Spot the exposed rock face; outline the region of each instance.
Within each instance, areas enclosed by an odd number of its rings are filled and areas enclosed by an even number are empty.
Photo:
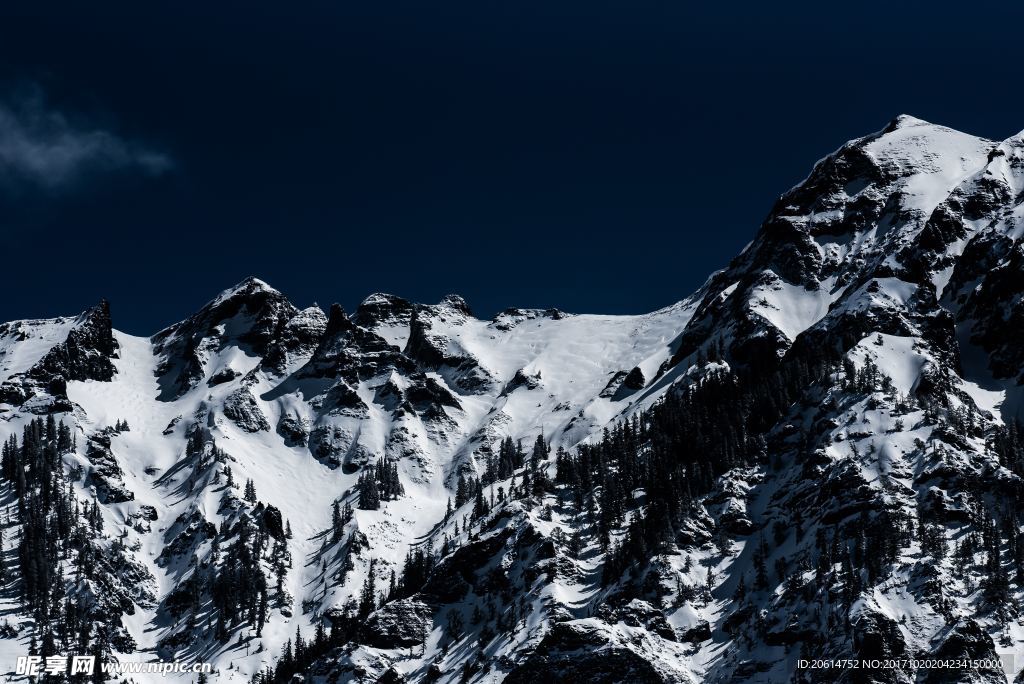
[[[368,297],[360,304],[355,313],[355,323],[361,327],[371,330],[380,325],[392,325],[407,326],[414,308],[412,303],[403,298],[388,294],[376,293]]]
[[[513,684],[543,681],[564,683],[584,681],[599,684],[610,684],[622,682],[636,682],[642,684],[663,684],[687,681],[661,672],[646,659],[629,649],[609,645],[610,636],[599,623],[585,620],[569,622],[555,623],[532,655],[521,665],[511,671],[505,681]]]
[[[973,194],[971,170],[984,168],[992,143],[902,116],[880,133],[851,142],[817,164],[808,179],[780,198],[751,246],[705,286],[702,304],[682,337],[671,365],[701,354],[719,355],[740,366],[770,366],[786,353],[799,332],[815,325],[829,343],[845,349],[875,328],[894,335],[923,332],[936,339],[951,336],[952,319],[933,308],[937,294],[930,274],[957,261],[948,251],[963,232],[964,194]],[[910,296],[887,306],[868,305],[884,278],[906,282]],[[913,183],[933,183],[944,187],[924,201],[905,189]],[[804,322],[785,313],[783,304],[794,305],[796,297],[810,303]],[[929,145],[957,151],[946,156],[929,157]],[[843,242],[853,239],[857,245],[857,254],[844,253]],[[925,273],[911,255],[923,258],[933,269]],[[900,228],[880,234],[875,227],[892,224]],[[921,231],[934,236],[920,245],[916,234]],[[822,343],[812,334],[803,335],[805,344]],[[960,178],[967,178],[962,187],[956,188]]]
[[[263,527],[272,538],[278,541],[284,541],[285,537],[285,531],[283,519],[280,510],[273,506],[267,506],[262,513],[261,523]]]
[[[415,309],[410,319],[408,340],[404,351],[405,355],[422,366],[440,370],[450,383],[468,393],[482,392],[493,383],[493,377],[468,350],[462,347],[457,338],[439,333],[435,330],[463,323],[471,314],[464,300],[456,295],[449,295],[437,306],[420,306]]]
[[[282,436],[287,446],[304,446],[308,443],[309,435],[309,429],[308,422],[295,416],[285,414],[281,416],[277,426],[277,433]]]
[[[432,574],[423,588],[423,596],[443,602],[451,602],[460,598],[479,581],[477,573],[513,538],[511,529],[500,533],[492,534],[460,548],[446,558]]]
[[[422,644],[428,632],[432,613],[431,609],[421,601],[413,599],[402,599],[388,604],[371,614],[363,628],[362,637],[363,642],[373,647],[386,649],[405,648]]]
[[[223,405],[224,415],[234,422],[240,428],[248,432],[270,431],[270,425],[268,421],[250,391],[245,388],[240,388],[226,398]]]
[[[34,365],[28,373],[29,378],[45,382],[57,377],[67,380],[85,381],[89,380],[110,381],[116,371],[111,359],[116,356],[118,345],[113,336],[109,305],[104,299],[100,304],[83,314],[78,324],[72,328],[64,342],[50,349],[42,359]]]
[[[507,396],[519,388],[524,388],[528,390],[533,390],[538,388],[541,383],[541,378],[539,373],[533,374],[528,373],[523,369],[519,369],[508,383],[502,391],[502,394]]]
[[[498,314],[492,319],[492,323],[497,330],[505,331],[510,330],[520,325],[525,322],[542,318],[553,320],[562,320],[567,315],[559,310],[554,308],[546,309],[531,309],[509,308]]]
[[[640,390],[645,386],[646,381],[642,371],[639,367],[634,367],[626,376],[623,381],[623,386],[631,390]]]
[[[941,639],[936,647],[928,657],[941,660],[962,661],[976,661],[982,663],[1000,663],[991,637],[972,619],[965,619],[955,624]],[[1002,684],[1007,677],[1000,667],[993,668],[986,665],[981,667],[955,668],[933,668],[926,672],[924,680],[930,684],[941,682],[984,682],[988,684]]]
[[[1016,341],[1024,330],[1024,313],[1019,301],[1012,293],[1019,292],[1024,285],[1024,246],[1018,243],[1008,246],[1006,237],[991,233],[984,232],[971,240],[965,249],[980,258],[972,265],[969,261],[955,271],[949,287],[960,288],[953,291],[962,304],[959,319],[970,335],[970,340],[989,353],[989,367],[995,378],[1008,378],[1019,384],[1022,380],[1021,371],[1024,366],[1024,355]]]
[[[598,609],[597,615],[609,623],[621,622],[632,627],[641,627],[671,641],[677,641],[677,635],[666,619],[662,611],[656,608],[648,602],[640,599],[632,599],[629,603],[616,607],[603,606]]]
[[[854,648],[858,658],[864,661],[877,660],[883,662],[906,657],[906,645],[897,623],[890,618],[877,612],[867,612],[859,617],[854,624]],[[898,668],[866,668],[855,677],[847,676],[851,680],[882,683],[890,682],[894,683],[904,681],[907,675]],[[792,636],[799,637],[798,641],[813,638],[813,634],[798,633]]]
[[[281,345],[291,354],[301,355],[315,349],[327,329],[328,321],[327,317],[319,307],[310,307],[299,312],[289,319],[284,328],[281,338]]]
[[[614,398],[621,390],[623,382],[628,374],[626,371],[616,371],[611,377],[602,391],[599,396],[606,398]]]
[[[212,387],[232,381],[239,375],[239,372],[229,367],[213,373],[207,382],[207,385]]]
[[[412,365],[400,354],[398,349],[390,344],[382,337],[364,327],[355,325],[340,305],[333,305],[324,334],[312,356],[299,374],[304,377],[329,378],[340,378],[354,384],[361,378],[369,378],[388,368],[408,368]]]
[[[165,534],[165,545],[157,559],[158,564],[166,565],[174,559],[194,552],[200,544],[214,538],[217,533],[216,526],[209,522],[198,508],[192,506],[177,518]]]
[[[697,644],[711,639],[711,632],[710,623],[705,620],[699,620],[696,625],[687,629],[682,636],[681,641]]]
[[[346,473],[353,473],[365,466],[373,464],[376,459],[373,453],[354,439],[354,435],[343,428],[328,424],[315,427],[310,434],[309,441],[310,452],[316,457],[332,468],[343,466]]]
[[[405,396],[409,406],[419,413],[426,414],[437,410],[441,407],[461,408],[461,404],[458,398],[450,391],[433,378],[422,374],[416,374],[411,378],[415,381],[406,389]]]
[[[109,305],[104,299],[96,306],[71,321],[65,339],[53,345],[26,371],[12,375],[0,384],[0,402],[22,407],[34,397],[35,401],[25,406],[30,412],[38,414],[61,413],[73,408],[66,394],[67,381],[110,381],[116,372],[112,359],[116,358],[118,345],[113,335]],[[45,323],[57,327],[62,321],[19,322],[0,325],[0,337],[7,335],[29,337],[24,329],[27,325]]]
[[[133,500],[135,495],[123,483],[123,473],[111,449],[111,439],[109,434],[100,433],[93,436],[88,441],[86,457],[92,466],[88,476],[87,483],[95,487],[99,499],[105,503],[118,503]]]

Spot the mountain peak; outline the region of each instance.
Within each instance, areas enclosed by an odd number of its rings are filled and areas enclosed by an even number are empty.
[[[412,312],[413,306],[410,301],[395,295],[377,292],[369,295],[359,304],[352,319],[359,325],[369,328],[384,322],[389,322],[406,324]]]
[[[214,306],[239,295],[249,295],[260,292],[276,294],[280,295],[281,293],[264,281],[253,276],[248,276],[237,284],[223,291],[209,303]]]
[[[333,336],[343,331],[351,329],[352,324],[344,308],[340,304],[334,303],[331,307],[326,325],[325,332],[326,336]]]
[[[932,123],[908,114],[900,114],[892,120],[879,132],[851,142],[854,146],[862,147],[874,155],[883,157],[898,156],[921,166],[926,173],[934,166],[922,157],[938,158],[946,156],[954,159],[966,155],[970,155],[972,150],[986,148],[991,145],[990,141],[982,137],[963,132],[943,125]]]
[[[373,306],[390,305],[397,301],[405,301],[401,297],[392,294],[380,292],[374,292],[369,295],[360,303],[359,307]]]
[[[876,133],[850,142],[843,149],[851,146],[864,149],[874,156],[881,158],[897,157],[916,165],[926,172],[934,168],[928,159],[935,160],[945,157],[951,162],[963,156],[970,156],[972,151],[990,146],[991,142],[983,138],[906,114],[901,114],[893,119],[881,130]]]
[[[883,129],[883,133],[916,126],[929,126],[934,125],[929,122],[911,115],[903,113],[897,116],[889,122],[889,124]]]
[[[258,278],[249,277],[234,286],[225,290],[190,317],[159,332],[151,338],[160,361],[157,371],[161,384],[161,400],[175,399],[194,387],[206,374],[205,364],[208,351],[203,349],[208,340],[215,340],[218,346],[241,345],[251,353],[262,357],[270,354],[273,360],[267,360],[268,366],[277,367],[283,363],[281,343],[272,349],[271,344],[287,342],[282,337],[288,322],[300,312],[284,295]]]
[[[462,296],[455,294],[448,294],[443,297],[440,303],[440,305],[446,306],[456,310],[468,316],[472,316],[472,312],[467,302]]]
[[[96,305],[90,307],[77,316],[76,322],[80,324],[88,322],[93,320],[106,318],[109,322],[110,314],[110,305],[108,300],[102,297]]]

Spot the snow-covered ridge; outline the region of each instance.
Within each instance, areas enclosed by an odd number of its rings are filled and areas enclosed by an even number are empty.
[[[612,380],[638,366],[651,378],[667,359],[692,310],[686,303],[644,316],[569,316],[556,311],[511,310],[491,321],[475,319],[464,299],[452,294],[436,305],[413,304],[392,295],[371,295],[350,318],[337,306],[329,316],[317,307],[299,309],[262,280],[250,278],[220,293],[194,315],[147,339],[114,332],[118,352],[111,358],[116,371],[108,381],[68,382],[64,393],[82,442],[124,419],[131,430],[113,435],[109,449],[118,466],[102,482],[122,494],[107,496],[103,510],[111,526],[147,516],[163,522],[123,528],[154,581],[153,595],[166,602],[187,572],[174,554],[187,549],[204,559],[210,542],[189,541],[202,520],[218,526],[235,519],[209,475],[200,475],[186,446],[197,430],[226,454],[236,482],[252,481],[262,502],[280,512],[293,530],[290,553],[297,559],[323,554],[321,532],[330,525],[332,505],[354,489],[359,474],[385,457],[396,463],[406,496],[379,512],[356,511],[355,522],[380,568],[399,569],[409,547],[437,527],[460,475],[479,475],[482,457],[506,437],[529,442],[542,433],[555,444],[570,446],[593,433],[630,406],[632,391],[601,395]],[[340,608],[358,592],[358,582],[323,582],[318,564],[295,563],[263,638],[267,650],[241,660],[226,652],[222,664],[253,671],[267,664],[296,626],[311,635],[315,617]],[[4,325],[9,373],[27,371],[56,345],[64,343],[78,318]],[[141,650],[168,648],[180,639],[180,625],[144,608],[124,625]],[[0,424],[2,435],[18,434],[32,415],[12,410]],[[84,448],[72,461],[79,467],[95,468]],[[81,497],[90,497],[89,479],[81,483]],[[415,353],[408,348],[414,336],[422,347]]]
[[[367,611],[352,642],[309,665],[311,681],[534,681],[613,671],[624,681],[790,681],[800,653],[841,657],[882,640],[897,655],[933,655],[958,646],[973,656],[993,651],[992,635],[1024,647],[1024,628],[985,604],[983,560],[963,557],[968,539],[993,539],[984,517],[999,512],[1001,529],[1020,524],[988,491],[1017,492],[1019,476],[998,445],[1020,414],[1024,321],[1023,146],[1019,135],[998,144],[903,115],[880,132],[849,142],[816,164],[807,179],[781,197],[748,247],[693,294],[660,311],[634,316],[577,315],[553,309],[510,309],[484,321],[456,294],[427,305],[385,293],[370,294],[350,315],[341,306],[301,308],[265,282],[253,277],[223,291],[193,315],[146,339],[112,331],[105,306],[76,317],[0,324],[0,444],[46,414],[73,427],[74,447],[60,454],[74,496],[105,521],[97,543],[125,562],[109,583],[66,578],[82,594],[131,597],[116,625],[121,658],[209,659],[221,667],[219,681],[246,681],[276,660],[298,628],[307,639],[328,622],[343,623],[373,574],[378,592],[419,553],[435,553],[439,569],[421,591]],[[725,418],[771,405],[781,418],[749,418],[742,431],[718,434],[734,461],[670,523],[672,537],[618,577],[603,576],[635,523],[644,523],[655,487],[628,492],[604,549],[596,532],[615,473],[601,473],[585,497],[565,482],[534,496],[510,496],[527,475],[527,465],[505,471],[474,499],[459,495],[519,443],[549,448],[536,465],[554,481],[559,448],[572,453],[687,388],[717,383],[743,397]],[[249,597],[262,620],[208,625],[216,598],[209,577],[223,572],[239,538],[262,549],[252,564],[268,582]],[[32,622],[11,597],[1,598],[19,634],[0,633],[0,654],[27,648]],[[879,519],[903,534],[881,569],[854,554],[876,542]],[[938,560],[929,557],[939,526],[951,552]],[[362,500],[367,477],[381,485],[374,506]],[[4,535],[4,549],[13,550],[16,529]],[[1008,591],[1024,600],[1016,579]]]

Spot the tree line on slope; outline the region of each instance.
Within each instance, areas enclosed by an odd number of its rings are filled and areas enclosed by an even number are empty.
[[[20,442],[13,434],[3,446],[0,455],[0,474],[16,496],[17,520],[7,517],[7,526],[20,523],[16,568],[12,574],[0,557],[0,584],[13,579],[23,609],[33,620],[28,654],[46,657],[72,653],[95,656],[99,662],[114,648],[125,652],[135,649],[132,639],[119,625],[121,612],[99,604],[87,589],[92,582],[104,586],[125,562],[119,540],[105,542],[103,517],[97,502],[82,504],[74,494],[72,479],[65,474],[62,458],[75,449],[76,438],[62,421],[58,424],[50,414],[46,419],[36,418],[25,425]],[[91,679],[97,682],[106,680],[98,666]]]

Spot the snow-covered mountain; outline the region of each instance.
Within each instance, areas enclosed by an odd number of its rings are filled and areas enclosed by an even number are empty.
[[[196,660],[216,663],[215,681],[480,681],[1006,681],[1001,667],[812,669],[797,661],[818,658],[995,658],[1015,652],[1024,666],[1022,504],[1024,456],[1019,438],[1024,319],[1024,138],[995,143],[902,115],[878,133],[850,142],[816,164],[808,178],[780,198],[749,246],[694,294],[663,310],[640,316],[600,316],[515,308],[481,321],[458,295],[427,306],[384,294],[372,294],[350,315],[340,307],[302,309],[254,277],[222,292],[192,316],[146,339],[119,333],[106,302],[79,316],[0,325],[0,438],[3,442],[4,625],[0,625],[0,669],[33,648],[45,655],[89,651],[128,660]]]

